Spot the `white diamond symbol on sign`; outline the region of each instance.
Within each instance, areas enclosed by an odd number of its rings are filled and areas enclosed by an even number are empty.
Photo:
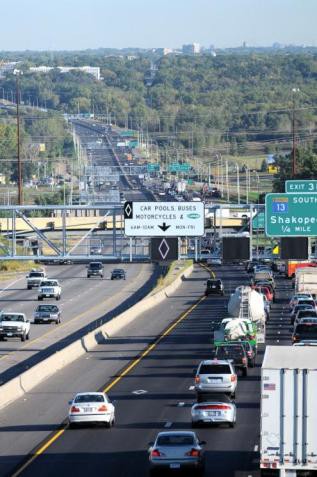
[[[160,244],[158,249],[161,256],[164,261],[170,250],[170,246],[169,248],[167,241],[164,239],[163,239]]]
[[[125,212],[128,218],[129,216],[130,218],[132,211],[132,209],[129,203],[128,203],[126,207],[125,208]]]

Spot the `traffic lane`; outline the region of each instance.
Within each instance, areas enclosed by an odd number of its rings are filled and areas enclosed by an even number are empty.
[[[19,400],[0,412],[0,474],[10,473],[15,465],[61,423],[65,417],[68,409],[67,403],[75,393],[85,389],[98,389],[111,379],[143,350],[174,320],[200,297],[203,289],[203,283],[208,275],[205,270],[197,266],[192,275],[193,281],[185,280],[179,289],[149,313],[145,313],[104,343],[99,345],[92,351],[47,380]]]
[[[0,351],[2,355],[0,359],[0,380],[5,382],[32,366],[52,353],[64,347],[68,344],[91,330],[89,326],[94,327],[99,326],[106,320],[121,312],[146,294],[153,285],[154,278],[152,267],[147,264],[139,265],[138,264],[126,265],[128,280],[109,280],[105,286],[105,281],[92,279],[88,280],[90,287],[83,293],[79,287],[63,304],[59,305],[62,312],[62,324],[57,326],[53,324],[47,324],[31,325],[30,340],[23,343],[17,339],[1,342]]]
[[[148,476],[147,450],[149,441],[153,441],[157,432],[166,429],[191,429],[190,408],[195,399],[195,395],[191,389],[193,385],[193,372],[200,361],[210,357],[210,320],[217,320],[220,313],[225,314],[222,299],[212,298],[200,303],[198,307],[167,337],[130,373],[116,385],[110,394],[116,405],[116,427],[107,434],[100,434],[105,430],[92,428],[83,428],[76,430],[67,430],[59,440],[22,475],[40,475],[50,463],[55,473],[66,475],[71,471],[77,475],[85,475],[89,472],[95,474],[106,468],[108,476]],[[254,470],[256,466],[252,462],[257,434],[253,424],[259,413],[259,370],[255,368],[247,379],[239,380],[238,397],[238,424],[235,430],[224,428],[203,428],[198,431],[200,438],[206,440],[207,475],[216,468],[222,471],[213,475],[233,476],[236,470],[247,471]],[[124,455],[126,467],[122,468],[122,455]],[[246,456],[250,457],[250,462],[246,462]]]
[[[147,452],[148,442],[153,440],[157,432],[166,429],[190,429],[190,408],[195,399],[191,390],[193,383],[192,367],[193,363],[209,357],[210,346],[208,341],[210,320],[218,323],[221,310],[214,311],[221,301],[213,298],[205,301],[158,346],[155,351],[146,357],[133,372],[126,377],[116,386],[111,395],[116,402],[117,418],[117,427],[111,431],[111,439],[103,439],[100,429],[83,429],[66,432],[61,439],[52,446],[41,462],[37,461],[38,466],[32,475],[39,475],[47,463],[53,463],[58,472],[65,476],[70,470],[84,476],[87,472],[101,472],[106,467],[110,476],[142,476],[148,474]],[[235,429],[213,428],[201,428],[198,432],[200,438],[207,441],[206,452],[206,475],[242,476],[259,475],[258,450],[260,413],[260,367],[265,346],[260,346],[256,367],[249,370],[248,377],[239,379],[237,394],[237,425]],[[272,319],[279,315],[278,303],[272,308]],[[277,300],[286,301],[284,292]],[[122,456],[124,456],[126,466],[122,469]]]

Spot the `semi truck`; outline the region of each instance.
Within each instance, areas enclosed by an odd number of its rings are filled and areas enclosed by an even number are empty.
[[[313,267],[309,267],[305,268],[300,268],[296,270],[295,277],[295,293],[309,293],[316,297],[317,295],[317,268]]]
[[[317,379],[317,347],[311,346],[267,346],[265,353],[261,371],[261,400],[260,461],[261,477],[269,476],[292,477],[317,474],[317,408],[316,401]]]

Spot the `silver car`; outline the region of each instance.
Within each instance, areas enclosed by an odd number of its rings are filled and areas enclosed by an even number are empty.
[[[76,424],[89,423],[102,423],[111,428],[115,422],[115,408],[106,394],[102,392],[85,392],[83,393],[78,393],[73,400],[69,402],[70,406],[68,416],[69,426],[73,428]]]
[[[228,360],[205,360],[200,363],[197,370],[195,378],[195,390],[197,394],[198,403],[201,399],[203,394],[218,393],[225,393],[231,395],[234,399],[237,385],[237,377],[233,365]]]
[[[196,427],[203,424],[218,424],[227,423],[230,427],[234,427],[236,422],[236,406],[234,402],[226,395],[214,394],[216,395],[209,395],[207,402],[196,403],[192,406],[191,411],[192,427]]]
[[[150,443],[149,453],[150,471],[150,475],[153,476],[158,472],[169,470],[173,470],[177,471],[182,470],[190,470],[190,475],[203,475],[204,469],[204,452],[202,447],[205,443],[204,441],[200,441],[195,433],[191,431],[166,431],[158,434],[154,443]]]

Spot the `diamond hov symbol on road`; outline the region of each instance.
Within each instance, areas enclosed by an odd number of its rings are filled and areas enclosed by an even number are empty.
[[[204,235],[204,202],[126,202],[124,205],[124,219],[125,235],[132,237],[177,237],[188,236],[196,237]]]

